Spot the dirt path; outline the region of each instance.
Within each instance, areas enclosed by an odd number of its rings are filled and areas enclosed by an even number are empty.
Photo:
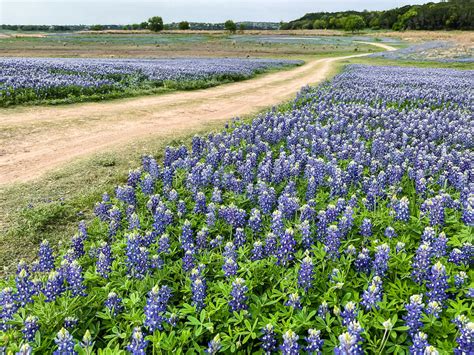
[[[0,185],[31,180],[71,160],[112,147],[122,145],[134,140],[153,136],[158,138],[198,128],[207,122],[228,120],[233,117],[251,114],[289,99],[304,85],[318,83],[326,79],[332,69],[332,64],[336,61],[368,54],[361,54],[347,57],[326,58],[312,61],[298,68],[270,74],[246,81],[218,86],[210,89],[188,92],[178,92],[162,95],[96,103],[75,104],[56,107],[25,107],[0,111]],[[371,43],[388,51],[395,49],[380,43]]]

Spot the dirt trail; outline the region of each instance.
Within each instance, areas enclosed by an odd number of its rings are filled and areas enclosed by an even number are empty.
[[[169,94],[96,103],[75,104],[56,107],[24,107],[0,111],[0,185],[31,180],[73,159],[113,147],[129,143],[136,139],[151,137],[163,138],[170,135],[196,129],[208,122],[228,120],[233,117],[251,114],[289,99],[304,85],[318,83],[327,78],[331,71],[333,62],[366,54],[352,56],[318,59],[294,69],[270,74],[254,79],[191,92],[175,92]],[[394,48],[380,43],[370,43],[387,50],[394,50]]]

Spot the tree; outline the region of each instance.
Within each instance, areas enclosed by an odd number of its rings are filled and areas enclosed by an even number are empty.
[[[181,21],[178,26],[180,30],[189,30],[190,28],[189,22],[187,21]]]
[[[344,18],[342,22],[344,30],[354,32],[359,31],[365,28],[366,25],[362,17],[358,15],[351,15]]]
[[[239,23],[239,30],[242,34],[244,32],[246,28],[245,24],[241,23],[240,25]]]
[[[230,20],[227,20],[224,25],[225,30],[226,30],[232,33],[235,33],[237,29],[237,27],[234,21]]]
[[[148,21],[148,27],[151,31],[158,32],[163,30],[163,22],[162,18],[158,16],[153,16],[155,17],[151,17]]]
[[[102,25],[98,24],[96,25],[92,25],[90,28],[90,30],[95,31],[100,31],[104,29],[104,27]]]
[[[318,19],[314,21],[313,26],[314,29],[326,29],[328,25],[326,21],[322,19]]]
[[[143,29],[147,29],[148,27],[148,22],[146,21],[140,23],[140,28]]]

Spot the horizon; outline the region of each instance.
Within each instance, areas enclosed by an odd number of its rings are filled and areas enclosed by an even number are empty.
[[[0,0],[0,24],[11,25],[92,25],[97,24],[120,25],[143,22],[152,16],[161,16],[166,24],[181,21],[208,23],[222,23],[229,19],[239,22],[286,22],[300,18],[308,13],[321,12],[356,11],[379,11],[409,5],[417,5],[429,2],[425,0],[389,0],[375,1],[365,0],[361,1],[353,0],[326,0],[320,1],[316,4],[309,0],[295,0],[291,2],[282,0],[262,0],[258,1],[244,0],[227,4],[222,0],[208,0],[200,3],[190,0],[176,0],[171,4],[164,1],[153,1],[145,0],[140,2],[104,0],[99,2],[90,0],[82,1],[73,0],[53,1],[34,0],[14,1],[6,1]],[[91,11],[91,5],[95,10]]]

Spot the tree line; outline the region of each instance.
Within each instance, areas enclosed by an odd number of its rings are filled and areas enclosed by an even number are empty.
[[[282,24],[281,29],[342,29],[350,31],[356,31],[366,28],[370,28],[376,30],[381,29],[398,30],[448,30],[452,29],[467,30],[474,30],[474,0],[450,0],[452,1],[435,3],[431,2],[423,5],[409,5],[384,11],[359,11],[327,12],[309,13],[297,20]]]

